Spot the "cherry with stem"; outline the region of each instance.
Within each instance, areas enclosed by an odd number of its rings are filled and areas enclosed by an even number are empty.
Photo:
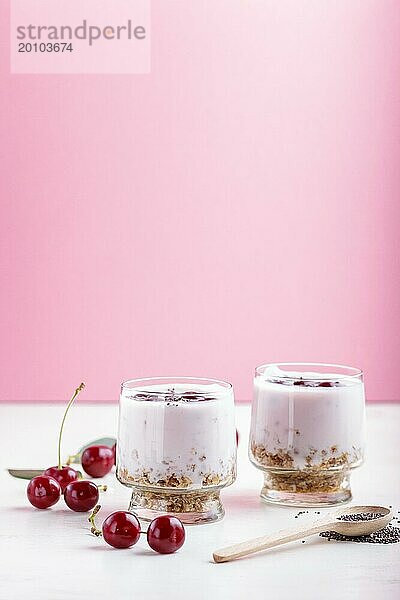
[[[66,408],[62,421],[60,429],[59,437],[58,442],[58,469],[62,469],[61,454],[61,444],[62,434],[66,417],[70,408],[78,395],[84,389],[85,385],[83,382],[82,382],[75,391]]]
[[[95,523],[95,517],[101,507],[97,504],[88,520],[92,524],[91,531],[96,537],[103,537],[106,542],[114,548],[123,549],[129,548],[136,544],[139,539],[141,533],[140,524],[136,516],[132,513],[128,511],[117,511],[111,514],[104,520],[101,532],[97,527]]]
[[[44,475],[52,477],[58,481],[61,487],[62,492],[63,494],[68,484],[79,479],[80,477],[80,473],[68,465],[64,466],[62,465],[61,456],[61,440],[66,417],[71,406],[79,394],[84,388],[86,384],[81,383],[76,390],[68,403],[62,419],[58,441],[58,465],[49,468],[44,471]]]

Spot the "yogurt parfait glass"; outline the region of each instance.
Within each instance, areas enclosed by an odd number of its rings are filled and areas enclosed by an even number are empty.
[[[117,448],[117,477],[121,483],[132,488],[132,495],[129,509],[139,517],[148,520],[165,513],[176,515],[183,522],[189,524],[213,522],[223,518],[224,511],[220,498],[220,489],[233,483],[236,477],[236,434],[234,418],[234,400],[232,384],[211,379],[180,377],[165,377],[128,380],[121,385],[119,428]]]
[[[351,499],[350,476],[351,470],[363,463],[365,440],[365,400],[362,370],[355,368],[331,364],[309,363],[284,363],[280,364],[268,364],[257,367],[255,373],[249,451],[250,461],[264,473],[264,483],[261,493],[262,499],[274,503],[304,506],[318,506],[342,503]]]

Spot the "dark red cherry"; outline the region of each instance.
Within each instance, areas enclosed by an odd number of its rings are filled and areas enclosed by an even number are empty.
[[[67,485],[64,492],[64,498],[67,505],[71,510],[78,512],[86,512],[92,509],[97,504],[99,497],[99,491],[97,486],[94,482],[87,480],[76,480]]]
[[[178,550],[183,544],[185,540],[185,530],[181,521],[177,517],[166,515],[161,515],[163,516],[156,517],[150,524],[147,531],[147,541],[152,549],[159,553],[166,554],[172,553]]]
[[[82,467],[87,474],[94,478],[104,477],[110,471],[114,464],[114,453],[111,447],[103,445],[96,446],[90,446],[83,451],[81,459]]]
[[[61,487],[57,480],[51,477],[45,475],[41,475],[33,478],[28,484],[27,489],[27,495],[28,499],[32,505],[39,509],[46,509],[57,503],[61,495]]]
[[[140,523],[134,514],[126,511],[117,511],[108,516],[103,523],[102,527],[102,531],[104,539],[108,544],[116,548],[128,548],[136,544],[140,536]]]
[[[59,469],[56,465],[45,470],[43,474],[53,478],[57,480],[61,487],[62,493],[64,492],[65,488],[69,483],[78,479],[80,475],[78,471],[68,466],[63,466]]]

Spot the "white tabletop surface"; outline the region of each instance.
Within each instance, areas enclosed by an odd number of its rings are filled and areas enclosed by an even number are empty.
[[[25,494],[26,482],[12,478],[5,472],[6,467],[40,468],[56,464],[57,431],[63,410],[61,405],[4,405],[0,407],[0,475],[1,481],[0,504],[0,600],[53,600],[120,598],[154,599],[158,598],[181,599],[225,598],[232,600],[248,598],[342,600],[372,600],[400,598],[400,544],[382,545],[330,542],[316,535],[303,544],[299,541],[243,560],[219,565],[212,562],[212,551],[219,547],[316,518],[315,509],[295,520],[294,516],[299,509],[273,506],[263,503],[258,496],[263,476],[247,460],[247,445],[250,411],[247,405],[237,406],[237,423],[241,438],[239,449],[238,478],[235,484],[222,493],[227,515],[220,523],[188,527],[186,543],[175,555],[157,555],[146,546],[145,535],[132,550],[115,550],[90,534],[87,514],[69,511],[62,501],[47,511],[36,510],[28,502]],[[370,405],[368,409],[369,443],[366,464],[352,474],[353,504],[393,505],[395,511],[400,510],[399,443],[400,405]],[[75,451],[84,443],[106,434],[116,434],[117,405],[76,405],[70,410],[63,443],[64,454]],[[131,491],[118,483],[112,475],[105,478],[111,489],[102,496],[102,509],[99,516],[127,507]],[[322,515],[329,509],[321,509]]]

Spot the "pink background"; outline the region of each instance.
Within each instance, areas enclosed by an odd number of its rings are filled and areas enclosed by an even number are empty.
[[[82,379],[88,384],[82,400],[116,400],[123,378],[170,374],[211,376],[232,380],[238,400],[250,398],[253,367],[266,361],[335,361],[364,368],[369,400],[398,400],[400,301],[399,255],[400,63],[400,3],[396,0],[252,0],[152,1],[152,72],[148,75],[104,75],[46,76],[9,74],[8,15],[3,1],[0,8],[1,146],[1,400],[65,400]]]

